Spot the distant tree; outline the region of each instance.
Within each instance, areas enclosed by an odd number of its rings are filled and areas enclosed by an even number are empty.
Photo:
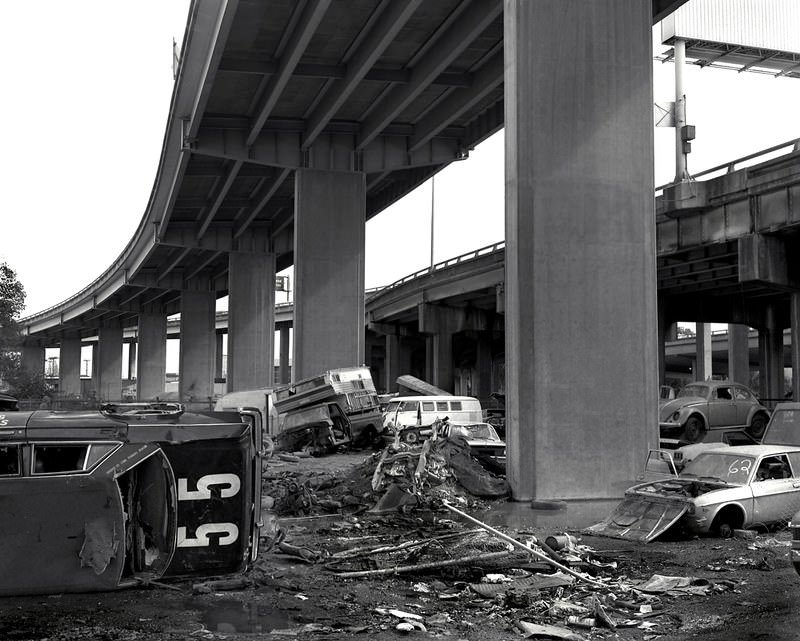
[[[5,261],[0,266],[0,384],[20,398],[41,397],[48,389],[42,374],[29,371],[23,367],[20,350],[22,343],[21,333],[17,321],[25,305],[25,291],[15,272]]]

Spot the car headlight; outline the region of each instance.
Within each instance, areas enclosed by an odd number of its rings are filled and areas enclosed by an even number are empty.
[[[672,419],[670,420],[677,421],[680,417],[680,411],[678,410],[679,411],[675,411],[670,418]]]

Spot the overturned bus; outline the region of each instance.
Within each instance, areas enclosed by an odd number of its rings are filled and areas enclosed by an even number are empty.
[[[37,411],[0,414],[0,503],[4,512],[0,521],[0,595],[106,591],[170,577],[217,576],[243,572],[257,555],[260,519],[262,428],[259,415],[231,412],[185,413],[179,404],[107,404],[98,411]]]

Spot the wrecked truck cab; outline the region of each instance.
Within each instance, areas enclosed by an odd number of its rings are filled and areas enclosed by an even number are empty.
[[[337,403],[323,403],[316,405],[306,406],[290,411],[283,415],[282,427],[275,440],[275,450],[284,452],[305,451],[313,455],[321,455],[333,452],[341,446],[350,444],[352,440],[351,426],[346,414]]]
[[[0,534],[4,552],[0,559],[0,595],[107,591],[171,577],[215,576],[242,572],[256,558],[260,517],[260,470],[261,428],[255,417],[233,413],[186,414],[180,409],[127,409],[118,404],[98,412],[25,412],[0,417],[0,482],[0,501],[3,506]]]

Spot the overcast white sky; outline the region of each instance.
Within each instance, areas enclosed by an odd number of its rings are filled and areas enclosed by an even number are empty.
[[[0,5],[0,51],[4,83],[0,114],[4,152],[0,158],[3,229],[0,256],[16,271],[27,292],[26,316],[69,298],[98,277],[124,249],[142,217],[155,177],[172,91],[172,39],[182,40],[189,9],[189,0],[138,0],[134,2],[95,0],[16,2],[9,0]],[[685,80],[689,122],[698,128],[689,163],[692,173],[800,136],[800,80],[688,67]],[[452,165],[435,179],[435,257],[436,262],[504,239],[502,131],[473,151],[469,160]],[[425,185],[367,224],[366,286],[386,285],[430,264],[430,183]],[[656,129],[655,185],[669,182],[674,176],[673,129]],[[673,100],[673,65],[654,62],[655,101]]]

